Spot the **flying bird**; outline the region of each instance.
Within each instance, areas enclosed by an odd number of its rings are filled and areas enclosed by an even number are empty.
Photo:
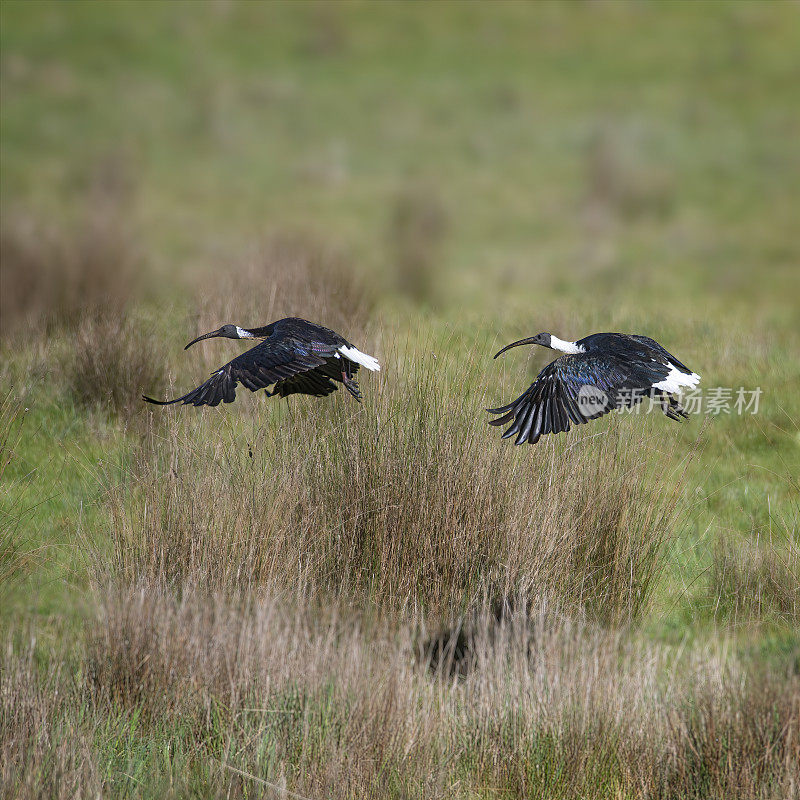
[[[198,387],[177,399],[161,401],[143,395],[143,400],[159,405],[182,404],[217,406],[221,401],[228,403],[234,401],[236,388],[239,382],[253,392],[265,389],[268,396],[286,397],[296,393],[325,397],[338,389],[337,383],[341,383],[359,403],[362,395],[355,377],[361,365],[372,371],[381,370],[377,359],[362,352],[336,332],[300,318],[285,318],[262,327],[244,328],[230,324],[198,337],[186,345],[185,349],[202,340],[214,337],[238,339],[258,339],[262,341],[212,373],[211,377]],[[266,389],[274,384],[272,391]]]
[[[680,394],[684,387],[694,388],[701,378],[651,338],[639,335],[616,333],[595,333],[575,342],[565,341],[549,333],[541,333],[535,336],[511,343],[498,352],[494,358],[514,347],[535,344],[566,353],[543,368],[529,388],[508,406],[486,410],[501,417],[488,421],[490,425],[499,426],[512,423],[503,435],[503,440],[516,435],[515,445],[537,443],[542,435],[570,430],[571,423],[578,426],[618,408],[630,407],[647,397],[660,400],[662,409],[668,418],[678,421],[688,416],[674,395]]]

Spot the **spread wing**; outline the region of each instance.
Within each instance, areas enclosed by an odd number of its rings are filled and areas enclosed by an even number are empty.
[[[570,430],[571,424],[578,425],[599,417],[621,406],[636,403],[653,391],[653,384],[663,379],[669,372],[669,366],[649,360],[621,360],[609,355],[589,354],[564,355],[544,367],[529,388],[509,405],[494,409],[486,409],[491,413],[501,415],[496,419],[490,420],[489,424],[499,426],[513,422],[503,435],[504,439],[516,435],[515,444],[536,443],[542,435]]]
[[[287,339],[274,335],[229,362],[214,372],[206,382],[181,397],[167,401],[159,401],[143,395],[145,401],[160,405],[167,405],[177,403],[216,406],[222,401],[229,403],[234,400],[236,387],[240,383],[253,392],[273,384],[279,384],[305,374],[306,378],[302,385],[314,390],[308,393],[327,395],[337,387],[329,387],[330,379],[315,371],[330,361],[338,362],[336,345],[317,342],[302,342]],[[304,391],[300,388],[293,388],[293,392]]]

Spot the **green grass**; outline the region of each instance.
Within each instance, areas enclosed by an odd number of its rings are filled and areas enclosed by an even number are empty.
[[[795,221],[800,202],[798,8],[792,3],[573,4],[231,3],[28,3],[6,0],[0,7],[0,191],[4,228],[22,214],[68,236],[111,200],[145,267],[130,307],[143,335],[154,336],[176,386],[188,386],[233,351],[227,343],[184,354],[181,349],[202,322],[257,324],[274,288],[240,276],[255,247],[286,233],[336,252],[377,297],[369,322],[354,320],[350,334],[371,351],[407,353],[436,367],[442,386],[463,392],[465,416],[510,399],[547,360],[547,353],[515,351],[495,363],[490,356],[503,343],[548,329],[568,339],[607,329],[651,334],[703,376],[703,386],[762,388],[759,414],[693,418],[681,427],[661,418],[628,419],[632,442],[654,441],[650,464],[674,486],[686,453],[696,447],[681,488],[679,523],[638,635],[652,644],[713,650],[726,641],[737,658],[796,672],[800,645],[796,619],[769,608],[738,616],[747,577],[715,585],[715,557],[738,542],[765,550],[797,572],[800,546],[799,241]],[[24,577],[1,595],[0,628],[12,638],[29,625],[48,645],[38,651],[46,669],[67,640],[78,649],[97,603],[94,567],[99,553],[113,554],[108,491],[139,475],[143,439],[167,435],[158,424],[147,433],[146,415],[79,405],[68,384],[77,333],[21,313],[1,343],[3,383],[25,412],[1,481],[3,526],[24,558]],[[125,710],[98,723],[88,705],[83,712],[113,796],[159,795],[177,774],[191,776],[175,796],[222,790],[228,777],[196,754],[192,729],[154,725]],[[253,432],[279,438],[288,424],[280,404],[238,402],[221,412],[193,416],[181,433],[185,446],[224,441],[231,448]],[[540,761],[555,771],[563,751],[543,733],[528,745],[529,778],[508,778],[507,797],[522,796]],[[432,272],[416,298],[405,297],[401,247]],[[433,237],[396,229],[398,213],[416,213],[439,215],[441,227]],[[202,742],[218,758],[236,727],[223,713]],[[618,766],[601,761],[589,783],[612,793],[621,783]],[[536,461],[528,447],[510,456],[523,467]],[[487,765],[463,764],[466,784]],[[367,378],[365,412],[378,383]],[[488,796],[489,777],[471,796]],[[81,671],[80,655],[61,669]],[[4,293],[13,278],[4,264]]]

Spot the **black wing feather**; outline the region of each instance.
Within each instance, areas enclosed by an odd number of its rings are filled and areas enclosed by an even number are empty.
[[[562,356],[544,367],[529,388],[512,403],[488,411],[502,416],[491,420],[488,424],[499,426],[512,422],[501,438],[517,437],[515,444],[536,443],[542,435],[569,431],[572,424],[583,424],[631,402],[626,398],[633,397],[636,403],[653,390],[653,383],[663,379],[669,371],[668,367],[649,358],[622,361],[612,355],[587,353]],[[581,403],[580,389],[585,386],[595,387],[605,393],[605,401],[594,404]]]
[[[197,388],[174,400],[161,401],[145,396],[144,401],[160,405],[168,405],[176,403],[190,404],[196,406],[206,405],[217,406],[223,399],[226,403],[234,401],[236,386],[240,383],[253,392],[289,379],[299,374],[322,366],[330,359],[338,361],[334,356],[338,348],[336,344],[314,343],[313,347],[304,343],[276,339],[276,333],[269,338],[238,356],[213,373],[211,377]]]
[[[345,358],[338,358],[334,357],[328,359],[321,365],[315,367],[307,372],[276,383],[273,393],[283,397],[296,393],[304,393],[316,396],[326,396],[337,390],[336,381],[342,382],[342,369],[348,377],[350,383],[346,386],[356,399],[361,400],[361,395],[357,382],[350,377],[356,373],[360,365]]]

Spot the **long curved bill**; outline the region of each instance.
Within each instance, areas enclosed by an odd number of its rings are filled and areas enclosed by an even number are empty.
[[[499,352],[495,354],[493,358],[496,359],[500,355],[510,349],[514,347],[530,344],[536,344],[536,337],[529,337],[524,339],[514,342],[502,348]]]
[[[200,336],[193,340],[183,348],[186,350],[193,345],[198,342],[205,339],[216,337],[221,335],[221,329],[216,330]]]

